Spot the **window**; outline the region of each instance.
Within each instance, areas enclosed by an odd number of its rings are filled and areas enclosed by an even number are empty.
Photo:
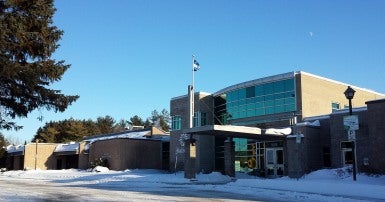
[[[340,104],[336,102],[332,102],[332,112],[333,112],[340,109]]]
[[[182,127],[182,121],[181,116],[177,115],[176,116],[172,116],[172,130],[180,130]]]
[[[255,86],[250,87],[246,88],[246,98],[250,98],[255,97]]]
[[[202,112],[194,112],[194,120],[193,127],[197,127],[206,125],[207,123],[206,118],[207,120],[206,115],[207,117],[206,113]]]
[[[224,114],[228,114],[232,116],[227,118],[230,120],[265,115],[283,113],[296,111],[296,103],[295,78],[262,83],[260,83],[254,86],[245,87],[228,92],[221,95],[217,96],[223,98],[223,102],[215,102],[214,105],[215,106],[214,111],[216,117],[224,117]]]

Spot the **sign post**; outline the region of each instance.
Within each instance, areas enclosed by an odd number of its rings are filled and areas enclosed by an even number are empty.
[[[349,116],[345,116],[343,117],[343,121],[344,129],[347,130],[348,134],[348,140],[351,141],[352,145],[352,150],[353,166],[352,164],[353,170],[353,180],[356,181],[356,169],[357,171],[356,164],[357,160],[356,159],[356,130],[360,129],[359,128],[359,126],[358,115],[352,115],[350,111],[350,115]]]

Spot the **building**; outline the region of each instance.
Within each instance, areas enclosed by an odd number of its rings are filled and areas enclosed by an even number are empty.
[[[344,94],[347,84],[300,71],[296,71],[249,81],[227,87],[213,94],[199,92],[195,93],[194,127],[189,129],[189,99],[187,95],[172,98],[170,102],[170,113],[172,117],[172,128],[170,142],[170,170],[180,170],[184,169],[186,173],[220,171],[231,176],[237,171],[270,177],[275,177],[284,175],[298,176],[311,170],[332,166],[337,166],[333,153],[336,145],[332,145],[335,121],[331,119],[319,120],[315,123],[307,121],[317,116],[328,114],[347,108],[349,104]],[[354,107],[366,107],[367,101],[385,98],[384,94],[358,87],[351,86],[357,91],[353,101]],[[337,118],[338,116],[333,115],[328,117]],[[252,130],[257,128],[261,130]]]
[[[7,146],[7,170],[25,170],[36,169],[43,170],[52,169],[56,169],[56,160],[53,154],[55,149],[58,144],[52,143],[30,143],[25,145],[11,146]]]
[[[83,169],[87,169],[91,167],[93,162],[100,159],[106,160],[110,169],[115,170],[136,169],[134,168],[147,169],[169,169],[169,134],[155,127],[137,130],[130,130],[119,133],[100,135],[89,137],[81,142],[73,142],[64,144],[52,143],[32,143],[24,145],[12,146],[7,146],[7,170],[24,170],[37,169],[41,170],[78,168]]]
[[[109,169],[115,170],[136,169],[160,169],[167,170],[169,165],[169,134],[153,126],[151,129],[147,129],[135,130],[103,135],[93,136],[85,139],[81,146],[79,158],[79,162],[80,168],[85,169],[91,167],[94,162],[102,160],[108,165]]]

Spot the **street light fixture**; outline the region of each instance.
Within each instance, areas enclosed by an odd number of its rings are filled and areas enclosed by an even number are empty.
[[[352,100],[356,91],[349,86],[348,87],[344,93],[346,98],[349,100],[349,115],[352,116],[352,104],[351,100]],[[353,140],[352,142],[351,140],[352,154],[353,174],[353,180],[356,181],[356,151],[355,140]]]
[[[349,100],[349,114],[352,115],[352,105],[351,101],[353,98],[356,91],[349,86],[348,87],[345,91],[344,93],[346,98]]]

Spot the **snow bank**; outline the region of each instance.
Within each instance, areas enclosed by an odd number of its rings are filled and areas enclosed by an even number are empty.
[[[43,180],[52,183],[59,183],[66,186],[96,186],[103,189],[124,190],[134,184],[138,189],[150,189],[154,190],[172,186],[187,187],[192,190],[201,190],[224,191],[236,194],[254,195],[256,198],[265,196],[268,197],[277,195],[276,200],[281,201],[287,199],[286,197],[298,199],[300,201],[332,201],[373,200],[385,200],[385,176],[370,176],[363,174],[357,174],[357,181],[353,181],[351,175],[349,168],[335,169],[326,169],[313,172],[299,179],[294,179],[286,177],[271,179],[261,178],[244,174],[238,173],[235,181],[231,178],[216,172],[208,174],[197,174],[196,179],[192,180],[184,178],[184,172],[170,173],[158,170],[136,170],[114,171],[104,167],[96,167],[94,172],[87,172],[83,170],[54,170],[6,171],[0,175],[0,180]],[[0,191],[0,198],[3,196]]]

